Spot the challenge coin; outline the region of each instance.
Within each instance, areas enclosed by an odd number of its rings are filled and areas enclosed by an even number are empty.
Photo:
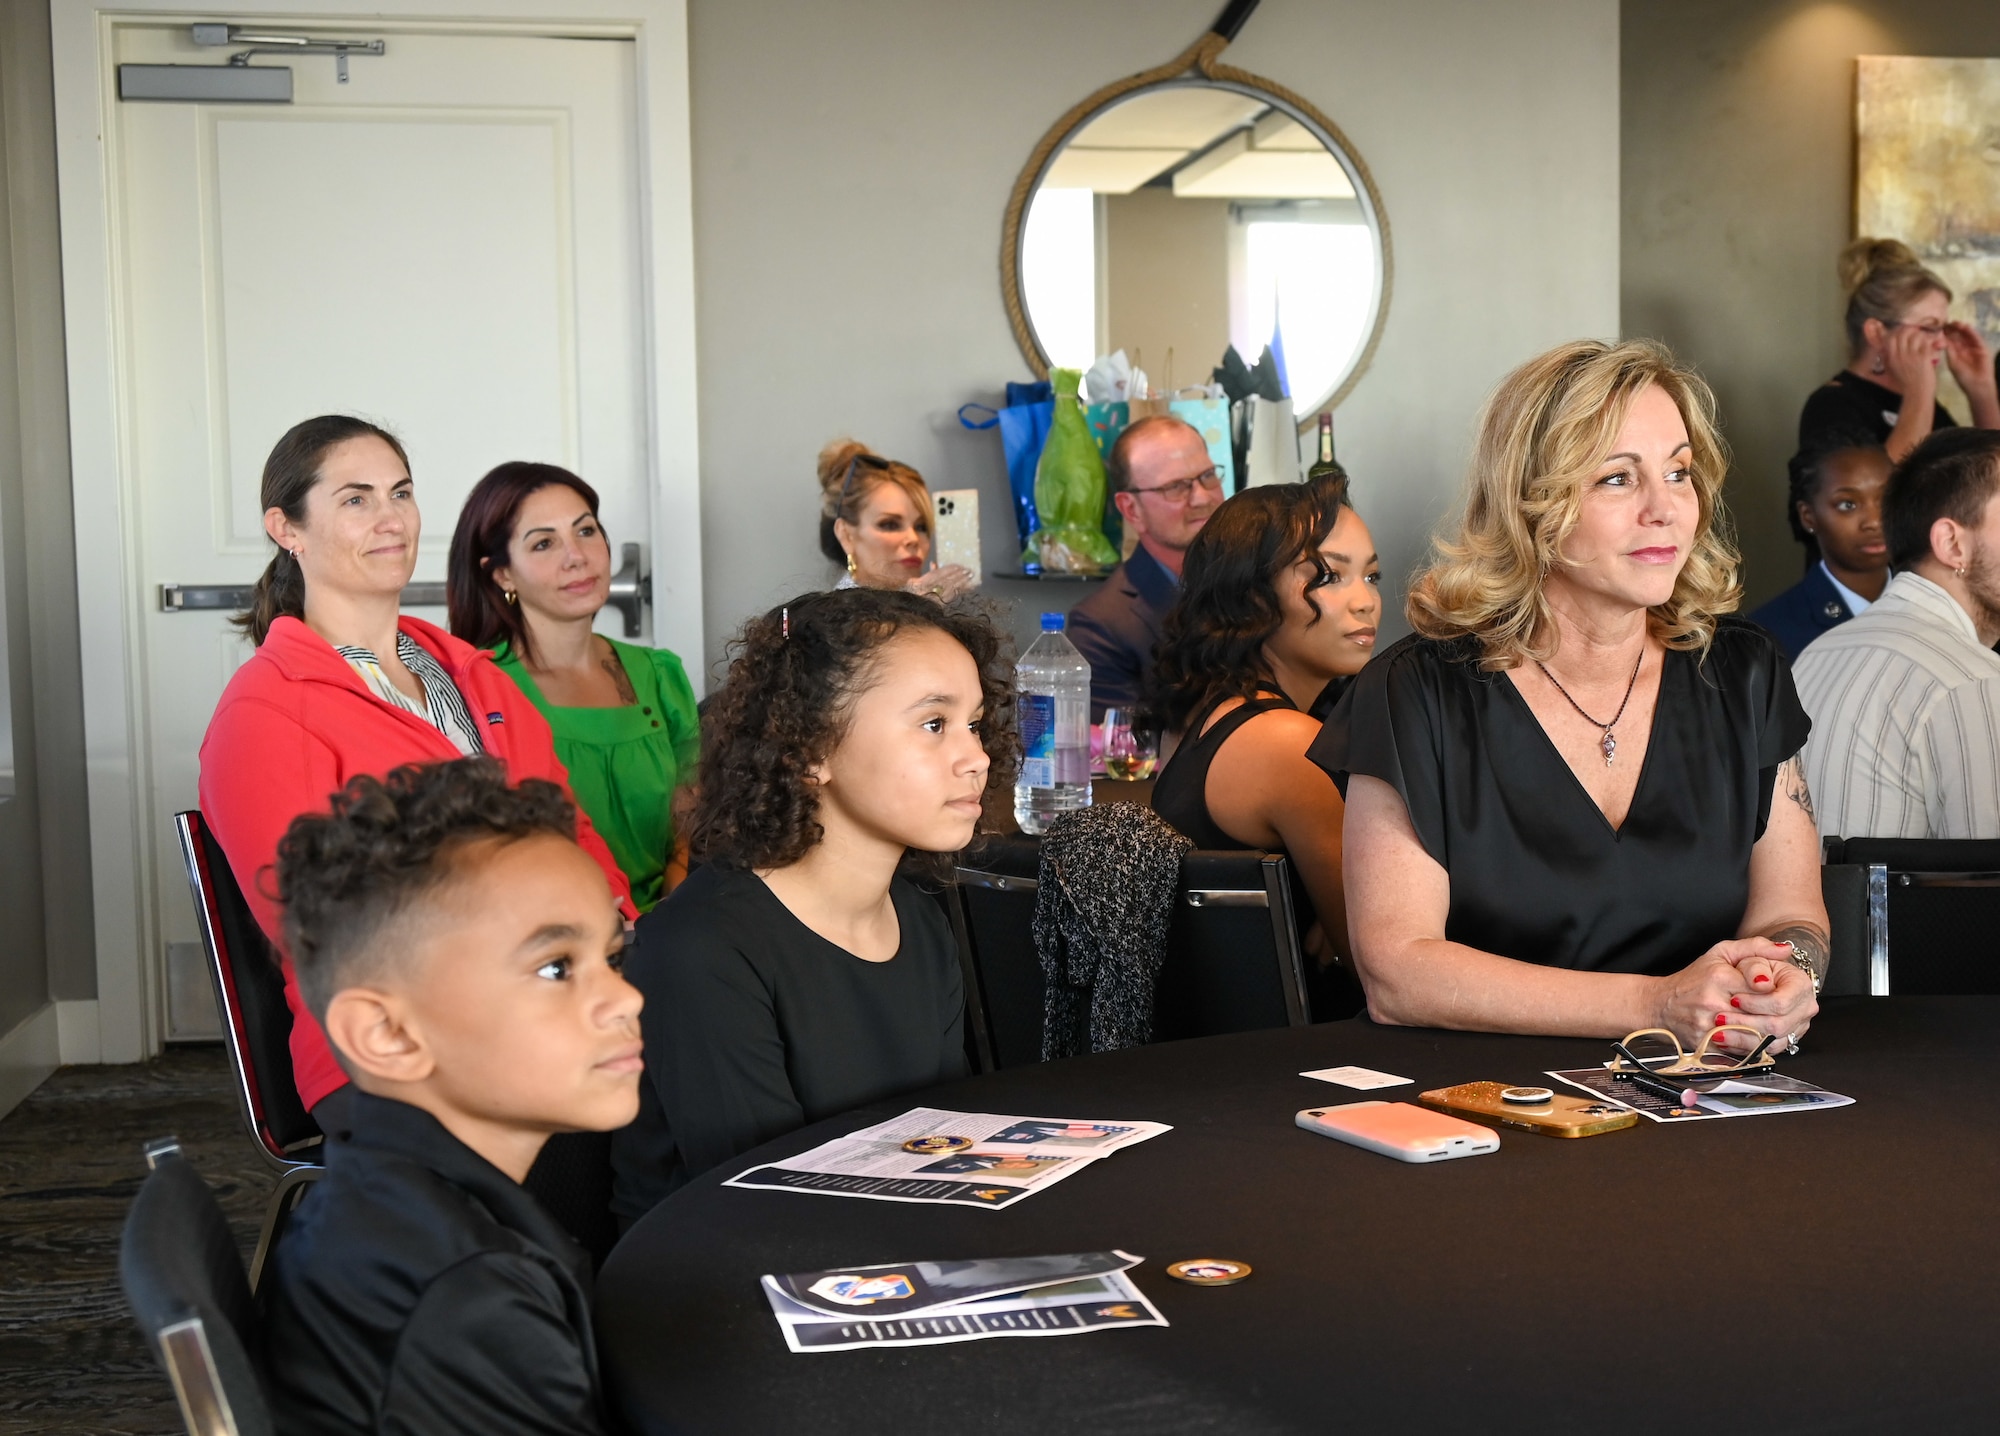
[[[1252,1273],[1252,1267],[1247,1263],[1229,1259],[1206,1258],[1180,1261],[1166,1267],[1166,1273],[1172,1278],[1192,1284],[1210,1286],[1223,1286],[1240,1282]]]
[[[908,1139],[900,1145],[903,1151],[920,1155],[936,1155],[953,1153],[965,1150],[975,1145],[973,1139],[963,1136],[939,1134]]]

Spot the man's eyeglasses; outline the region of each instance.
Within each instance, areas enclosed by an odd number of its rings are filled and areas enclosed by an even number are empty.
[[[1616,1056],[1606,1065],[1616,1078],[1635,1075],[1670,1076],[1682,1082],[1716,1079],[1776,1067],[1776,1058],[1768,1050],[1779,1038],[1765,1034],[1750,1053],[1736,1054],[1711,1046],[1723,1032],[1740,1032],[1758,1038],[1757,1030],[1742,1024],[1722,1024],[1707,1030],[1693,1054],[1686,1051],[1673,1033],[1665,1029],[1639,1030],[1612,1044]]]
[[[1125,491],[1137,494],[1158,494],[1172,504],[1185,504],[1192,496],[1194,489],[1198,486],[1205,492],[1220,493],[1222,480],[1217,468],[1212,466],[1200,474],[1152,487],[1130,487]]]

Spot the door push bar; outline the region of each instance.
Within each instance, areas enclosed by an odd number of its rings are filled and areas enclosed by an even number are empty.
[[[652,603],[652,575],[640,573],[641,548],[637,542],[621,544],[621,567],[611,576],[607,603],[622,614],[625,638],[640,637],[644,607]],[[165,613],[192,611],[244,611],[249,607],[254,589],[243,585],[196,585],[162,584],[158,586],[158,611]],[[405,587],[400,598],[403,608],[441,607],[446,605],[446,584],[437,582],[418,582]]]

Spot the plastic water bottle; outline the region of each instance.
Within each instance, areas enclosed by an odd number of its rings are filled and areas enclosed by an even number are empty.
[[[1065,636],[1065,614],[1044,613],[1041,620],[1042,634],[1017,661],[1018,710],[1023,756],[1015,793],[1015,817],[1024,834],[1042,835],[1060,814],[1091,805],[1089,722],[1091,672],[1089,663]]]

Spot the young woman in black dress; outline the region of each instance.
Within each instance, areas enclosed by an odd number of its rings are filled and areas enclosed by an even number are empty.
[[[1580,341],[1532,360],[1502,382],[1481,420],[1464,518],[1411,589],[1407,611],[1416,633],[1379,654],[1328,721],[1312,757],[1346,785],[1345,888],[1356,963],[1377,1021],[1448,1028],[1617,1038],[1640,1028],[1668,1027],[1687,1043],[1727,1021],[1795,1042],[1813,1016],[1827,961],[1827,918],[1820,891],[1818,838],[1798,756],[1810,728],[1783,656],[1763,629],[1726,614],[1737,602],[1736,555],[1716,525],[1725,468],[1707,388],[1654,343]],[[1730,1032],[1723,1045],[1740,1051],[1752,1041]]]
[[[1380,567],[1368,529],[1348,503],[1343,477],[1249,489],[1220,505],[1188,550],[1179,596],[1165,620],[1151,678],[1154,718],[1181,742],[1155,783],[1152,807],[1203,849],[1259,848],[1288,853],[1316,1020],[1350,1016],[1360,1006],[1360,991],[1345,960],[1349,949],[1341,881],[1342,798],[1331,779],[1304,757],[1320,726],[1310,713],[1323,693],[1362,669],[1373,651],[1380,611]]]
[[[695,871],[640,923],[624,973],[647,998],[640,1117],[614,1139],[615,1211],[628,1222],[694,1176],[774,1136],[883,1097],[964,1074],[963,995],[955,943],[939,905],[899,873],[915,855],[956,853],[972,840],[988,790],[1008,791],[1016,753],[1011,672],[998,635],[984,619],[903,591],[857,588],[803,595],[747,625],[725,682],[704,716],[699,790],[690,828]]]

